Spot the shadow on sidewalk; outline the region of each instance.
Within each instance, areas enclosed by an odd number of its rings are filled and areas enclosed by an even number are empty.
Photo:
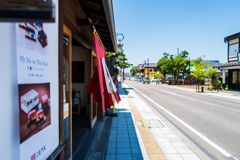
[[[129,92],[125,93],[125,91],[122,87],[122,84],[119,84],[118,91],[121,97],[121,101],[116,106],[116,112],[118,115],[117,117],[113,117],[111,126],[109,138],[107,152],[106,156],[106,160],[116,160],[114,159],[121,160],[143,160],[143,157],[138,138],[133,121],[133,119],[130,108],[128,102],[127,96]],[[127,88],[129,90],[133,88]]]

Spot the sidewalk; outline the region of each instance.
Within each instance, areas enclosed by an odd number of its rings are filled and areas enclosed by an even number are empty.
[[[126,96],[124,89],[120,84],[119,88],[119,92],[121,99],[122,99],[120,103],[116,105],[116,110],[118,117],[113,117],[106,156],[106,160],[139,160],[143,159],[158,160],[200,160],[193,151],[169,128],[164,123],[126,84],[124,86],[129,94]]]

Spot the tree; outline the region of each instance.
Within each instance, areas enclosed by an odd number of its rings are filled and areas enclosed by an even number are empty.
[[[164,80],[166,74],[172,74],[174,76],[174,80],[176,80],[176,76],[180,75],[179,74],[179,73],[183,73],[186,69],[190,62],[189,61],[187,58],[189,54],[187,51],[182,51],[181,53],[176,56],[170,54],[165,52],[164,54],[163,52],[163,57],[160,59],[159,60],[157,64],[157,68],[159,68],[161,73],[164,75]]]
[[[129,67],[131,65],[125,61],[127,61],[129,59],[125,58],[125,54],[123,53],[123,49],[119,50],[118,51],[118,58],[116,60],[115,64],[115,68],[119,67],[122,71],[123,69],[123,81],[124,79],[124,69]]]
[[[165,52],[164,54],[163,52],[163,57],[159,59],[159,61],[157,63],[157,68],[161,69],[160,70],[160,73],[163,74],[165,80],[166,74],[169,74],[169,63],[168,65],[169,54]]]
[[[193,76],[198,80],[197,86],[198,84],[198,92],[199,90],[199,81],[205,80],[204,79],[204,77],[207,76],[207,71],[204,69],[207,68],[210,64],[208,62],[204,61],[205,54],[202,59],[202,57],[200,57],[195,60],[191,62],[194,67],[194,69],[192,73],[189,74]]]
[[[188,57],[189,53],[187,51],[183,51],[175,57],[173,63],[174,61],[174,64],[176,68],[174,68],[175,74],[175,76],[179,76],[179,74],[184,72],[188,66],[190,62],[189,63]],[[184,74],[183,77],[184,79]]]
[[[110,52],[106,51],[105,53],[106,59],[110,57],[114,54],[114,52]]]
[[[217,69],[210,67],[209,70],[208,70],[206,75],[208,76],[208,77],[206,81],[207,83],[208,81],[208,89],[209,87],[209,82],[211,82],[212,75],[213,77],[217,71]]]
[[[130,70],[130,72],[134,77],[136,73],[140,72],[140,71],[137,66],[132,67]]]
[[[154,78],[158,78],[156,79],[162,78],[163,74],[159,72],[154,72]]]

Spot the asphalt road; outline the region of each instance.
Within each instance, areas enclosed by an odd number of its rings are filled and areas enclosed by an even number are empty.
[[[215,97],[202,93],[198,93],[180,90],[172,87],[149,84],[134,83],[127,81],[125,82],[130,86],[132,86],[172,113],[202,134],[219,146],[225,150],[236,158],[240,159],[240,101],[226,99],[224,98]],[[196,142],[207,151],[216,159],[225,159],[223,155],[208,143],[170,116],[162,110],[156,107],[156,108],[179,128]],[[154,106],[152,102],[145,98],[144,99],[146,100]]]

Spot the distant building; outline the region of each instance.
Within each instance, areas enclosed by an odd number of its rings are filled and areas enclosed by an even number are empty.
[[[240,53],[239,55],[240,48],[239,44],[240,38],[240,32],[235,34],[234,34],[224,38],[224,42],[227,43],[228,43],[228,54],[227,52],[228,61],[217,68],[222,69],[223,78],[222,79],[222,83],[224,87],[225,85],[225,78],[226,76],[225,71],[228,70],[228,82],[227,80],[228,88],[231,89],[240,89]]]
[[[154,72],[160,71],[159,70],[156,65],[156,63],[145,63],[143,64],[139,64],[138,66],[138,70],[139,68],[140,72],[136,74],[138,76],[152,78],[150,77],[154,77]]]
[[[124,77],[130,77],[130,74],[128,73],[124,73]]]
[[[222,69],[220,68],[219,67],[223,64],[218,61],[220,60],[206,60],[206,63],[207,61],[210,65],[206,68],[205,69],[207,72],[211,66],[211,68],[213,68],[217,69],[216,75],[218,76],[222,76]],[[225,73],[227,77],[227,71],[228,73],[227,69],[225,72]]]

